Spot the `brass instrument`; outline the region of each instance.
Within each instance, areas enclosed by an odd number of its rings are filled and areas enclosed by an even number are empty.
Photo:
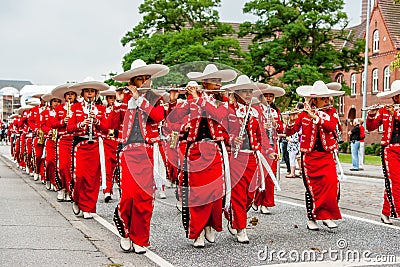
[[[88,137],[89,135],[88,143],[91,144],[94,142],[93,137],[93,120],[90,116],[90,123],[88,125]],[[88,115],[89,117],[92,110],[92,101],[90,97],[89,100]]]
[[[71,114],[71,104],[69,100],[67,102],[67,110],[66,117],[70,118]]]
[[[51,132],[51,140],[55,142],[57,141],[58,134],[58,130],[56,129],[52,129]]]
[[[369,111],[378,109],[383,108],[387,108],[391,106],[393,106],[395,108],[399,108],[400,106],[400,104],[376,104],[369,106],[361,109],[361,111]]]
[[[306,110],[304,109],[300,109],[291,111],[283,112],[282,111],[281,115],[288,115],[297,114],[302,112]],[[328,106],[317,108],[312,108],[312,111],[318,111],[332,108],[334,106],[332,105],[328,105]]]
[[[41,129],[39,129],[38,132],[38,144],[43,145],[45,140],[45,136],[43,135],[45,135],[43,130]]]
[[[179,134],[177,133],[179,132],[173,131],[172,131],[170,135],[170,147],[171,149],[175,149],[177,145],[178,141]]]

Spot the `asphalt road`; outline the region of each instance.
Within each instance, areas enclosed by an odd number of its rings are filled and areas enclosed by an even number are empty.
[[[24,216],[25,233],[12,235],[4,228],[13,224],[2,218],[0,222],[4,233],[0,242],[0,266],[35,266],[43,266],[41,259],[49,250],[50,266],[60,265],[77,266],[235,266],[256,266],[281,264],[278,266],[380,266],[400,266],[400,221],[395,220],[393,227],[379,223],[379,217],[383,191],[383,180],[376,178],[364,178],[360,176],[348,176],[346,181],[341,184],[341,210],[345,216],[336,223],[340,226],[332,231],[320,224],[321,230],[315,232],[307,230],[304,201],[304,189],[301,179],[281,179],[282,192],[277,193],[276,202],[271,215],[263,215],[252,210],[248,214],[249,219],[258,218],[257,226],[249,223],[248,230],[250,244],[238,244],[235,239],[225,228],[223,232],[216,234],[216,244],[206,243],[205,249],[196,249],[192,247],[192,241],[185,238],[180,215],[175,206],[174,188],[166,188],[167,200],[156,199],[151,226],[151,245],[146,255],[137,255],[133,253],[121,253],[119,246],[119,239],[112,221],[113,213],[118,201],[118,189],[110,203],[104,203],[102,194],[99,195],[96,220],[85,220],[81,217],[75,217],[72,212],[70,203],[60,203],[56,201],[56,192],[47,191],[42,184],[33,181],[31,177],[22,172],[8,159],[8,147],[0,147],[3,161],[0,178],[6,170],[10,180],[0,179],[2,187],[11,194],[13,181],[24,182],[24,191],[18,193],[40,203],[40,209],[49,213],[47,218],[54,217],[63,230],[62,240],[56,240],[50,232],[27,240],[27,236],[37,235],[37,228],[28,228],[29,224],[35,224],[36,216]],[[13,217],[16,209],[22,214],[27,214],[38,207],[28,205],[17,198],[11,209],[1,211]],[[23,244],[27,242],[38,242],[45,249],[39,250],[25,248],[24,252],[30,252],[22,258],[15,244]],[[41,224],[43,229],[50,229],[54,223]],[[11,187],[4,188],[6,181]],[[81,247],[85,249],[70,249]]]

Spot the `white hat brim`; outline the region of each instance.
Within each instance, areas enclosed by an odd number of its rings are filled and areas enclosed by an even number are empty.
[[[220,88],[223,90],[227,89],[227,90],[231,91],[244,90],[249,89],[258,90],[258,87],[254,84],[256,83],[250,82],[252,83],[236,84],[231,84],[223,86]]]
[[[149,65],[138,67],[134,69],[130,70],[127,71],[117,75],[112,78],[113,80],[123,82],[129,82],[132,77],[134,77],[142,75],[149,75],[152,77],[150,78],[155,78],[164,76],[169,73],[169,67],[161,64],[149,64]]]
[[[340,91],[327,89],[319,91],[314,90],[314,86],[310,86],[306,85],[308,86],[301,86],[296,89],[297,94],[302,97],[312,97],[310,98],[318,97],[322,97],[339,96],[343,95],[345,93],[344,91]]]
[[[231,81],[236,78],[237,74],[234,70],[230,70],[229,69],[225,70],[219,70],[211,73],[205,74],[202,72],[189,72],[187,75],[188,78],[192,80],[201,81],[206,79],[210,79],[214,78],[217,79],[221,79],[222,82],[227,82]]]
[[[274,95],[275,98],[283,96],[285,94],[285,90],[283,88],[275,86],[271,86],[267,84],[260,83],[256,83],[256,87],[257,86],[259,90],[258,90],[253,93],[254,97],[258,97],[262,94],[270,93]]]
[[[78,96],[80,92],[77,91],[79,90],[75,90],[71,89],[70,84],[65,84],[58,86],[51,91],[51,95],[52,95],[57,98],[64,100],[65,98],[65,93],[70,92],[75,92]]]
[[[98,91],[104,91],[109,89],[109,85],[106,84],[102,82],[96,81],[88,81],[86,82],[81,82],[73,85],[68,88],[70,89],[68,90],[77,92],[78,94],[84,89],[94,89]],[[63,96],[62,98],[64,98]]]

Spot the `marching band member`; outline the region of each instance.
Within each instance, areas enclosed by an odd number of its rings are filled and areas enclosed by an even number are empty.
[[[44,177],[44,163],[43,154],[45,139],[43,130],[41,128],[41,116],[42,112],[46,110],[46,101],[43,100],[42,97],[46,92],[42,92],[33,95],[32,97],[40,99],[40,105],[36,106],[31,109],[31,114],[28,121],[29,125],[34,133],[33,141],[33,145],[34,157],[35,167],[34,180],[36,181],[43,177]]]
[[[108,134],[104,139],[104,146],[105,156],[107,160],[106,163],[106,186],[107,187],[103,188],[104,200],[107,204],[112,198],[113,188],[113,181],[115,168],[117,167],[117,160],[118,140],[117,142],[118,135],[118,131],[115,129],[109,129]],[[106,103],[106,111],[105,116],[106,120],[109,120],[111,112],[115,106],[116,96],[116,90],[115,86],[111,86],[108,90],[100,92],[100,95],[105,97]]]
[[[80,91],[83,101],[75,104],[71,107],[71,118],[69,118],[67,126],[67,131],[74,134],[74,153],[73,162],[74,170],[72,183],[73,183],[72,197],[73,201],[72,209],[75,215],[79,215],[82,210],[84,219],[89,219],[93,218],[92,213],[96,213],[96,205],[101,181],[105,175],[105,171],[103,172],[105,165],[104,150],[102,134],[107,134],[108,130],[108,123],[105,118],[105,107],[94,103],[99,91],[107,90],[109,86],[103,82],[95,81],[92,77],[88,77],[82,82],[72,85],[69,89],[76,92]]]
[[[332,220],[341,219],[341,214],[338,206],[339,190],[339,183],[336,168],[334,152],[338,147],[336,136],[336,129],[338,122],[338,117],[335,108],[331,107],[329,97],[343,95],[344,91],[330,90],[323,81],[316,81],[313,86],[301,86],[295,91],[301,96],[309,100],[304,109],[293,124],[288,124],[286,134],[289,136],[302,129],[302,139],[300,144],[301,160],[301,166],[304,184],[306,189],[306,204],[308,221],[307,228],[311,230],[319,230],[316,220],[323,220],[323,224],[330,228],[336,228],[337,226]]]
[[[228,126],[231,144],[230,168],[231,188],[231,196],[229,208],[225,210],[225,216],[228,220],[228,229],[230,233],[236,235],[238,243],[249,243],[249,239],[246,232],[247,220],[247,211],[250,207],[253,201],[255,192],[258,186],[258,161],[256,153],[262,149],[261,143],[262,139],[261,128],[259,122],[259,114],[255,108],[251,107],[252,101],[253,91],[259,88],[245,75],[240,75],[234,84],[226,85],[221,88],[228,89],[233,92],[232,101],[229,105]]]
[[[129,252],[133,249],[136,254],[146,253],[145,247],[149,246],[150,228],[150,223],[153,211],[155,188],[161,186],[162,174],[165,170],[159,149],[160,136],[158,130],[159,122],[164,119],[164,109],[161,105],[160,98],[153,91],[149,89],[150,79],[166,75],[170,71],[167,66],[159,64],[146,64],[142,59],[136,59],[131,65],[131,69],[114,77],[115,81],[129,82],[129,92],[124,95],[123,104],[111,112],[109,119],[111,129],[123,129],[119,131],[119,140],[123,145],[119,157],[121,172],[121,197],[114,214],[114,221],[121,236],[120,246],[124,252]]]
[[[71,194],[70,185],[72,177],[72,154],[73,135],[67,132],[67,127],[68,121],[72,115],[71,109],[73,104],[77,103],[77,92],[73,91],[69,88],[70,84],[63,84],[55,88],[50,92],[53,96],[59,99],[63,99],[64,104],[58,105],[55,109],[55,115],[51,121],[51,127],[57,131],[57,143],[56,143],[58,154],[63,156],[57,157],[57,172],[59,179],[59,186],[60,186],[57,197],[57,201],[71,201],[70,194]]]
[[[262,128],[265,128],[262,132],[263,137],[262,142],[263,147],[262,151],[269,150],[269,154],[267,158],[272,170],[276,175],[278,167],[277,166],[279,159],[278,134],[283,134],[283,125],[280,116],[280,110],[274,103],[275,98],[283,96],[286,91],[282,88],[265,84],[257,83],[256,84],[259,90],[256,91],[256,95],[262,103],[256,107],[259,116],[263,116],[265,123]],[[270,176],[266,173],[265,180],[265,190],[256,190],[253,208],[257,211],[259,206],[261,214],[269,214],[272,212],[268,209],[275,206],[274,199],[274,184]]]
[[[32,128],[30,124],[30,118],[33,114],[32,109],[36,106],[40,105],[40,100],[36,98],[31,98],[26,102],[27,104],[28,105],[33,107],[28,111],[27,123],[28,125],[28,132],[26,135],[26,154],[25,158],[27,167],[26,168],[26,173],[32,176],[34,176],[34,169],[35,165],[34,162],[33,141],[33,135],[34,133]]]
[[[56,138],[57,132],[52,128],[51,121],[56,115],[55,108],[61,103],[61,99],[57,98],[50,93],[42,96],[44,101],[49,102],[49,108],[42,112],[41,127],[47,137],[45,143],[45,174],[46,188],[49,190],[55,189],[57,191],[59,190],[60,184],[57,180],[58,178],[56,165],[57,157],[56,142],[57,136]]]
[[[381,152],[382,166],[385,179],[385,187],[384,200],[381,217],[381,221],[386,224],[393,224],[389,217],[398,218],[400,215],[400,181],[399,177],[400,170],[398,169],[400,145],[400,112],[398,108],[393,106],[400,104],[400,80],[395,80],[391,86],[391,90],[379,93],[376,96],[382,99],[392,99],[393,103],[384,107],[372,109],[369,111],[366,121],[366,127],[368,131],[375,131],[379,126],[383,125],[383,132],[381,140]]]
[[[202,72],[191,72],[187,74],[189,79],[201,81],[203,88],[208,91],[199,94],[197,86],[188,86],[188,99],[181,105],[176,107],[169,115],[169,121],[181,123],[181,131],[187,132],[187,142],[183,166],[183,176],[182,193],[183,203],[182,218],[187,237],[194,240],[193,247],[200,248],[205,247],[205,239],[211,243],[215,242],[215,231],[222,231],[222,217],[221,210],[223,206],[224,186],[224,167],[223,152],[228,135],[222,124],[222,120],[226,120],[227,105],[220,100],[227,100],[219,96],[221,83],[233,80],[237,74],[232,70],[218,70],[214,64],[208,64]]]

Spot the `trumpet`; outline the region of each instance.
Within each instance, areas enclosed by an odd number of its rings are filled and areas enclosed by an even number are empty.
[[[170,135],[170,147],[171,149],[175,149],[177,145],[178,141],[178,136],[179,138],[178,132],[174,131],[172,131]]]
[[[56,129],[52,129],[51,132],[51,139],[52,141],[56,141],[57,140],[58,130]]]
[[[288,115],[297,114],[302,112],[306,110],[304,109],[300,109],[291,111],[283,112],[282,111],[281,115]],[[332,105],[328,105],[328,106],[317,108],[312,108],[312,111],[318,111],[332,108],[334,106]]]
[[[41,129],[39,129],[38,132],[38,144],[42,144],[40,145],[44,144],[44,131]]]
[[[369,111],[378,109],[383,108],[387,108],[392,106],[394,108],[399,108],[400,106],[400,104],[376,104],[363,108],[361,108],[361,111]]]

